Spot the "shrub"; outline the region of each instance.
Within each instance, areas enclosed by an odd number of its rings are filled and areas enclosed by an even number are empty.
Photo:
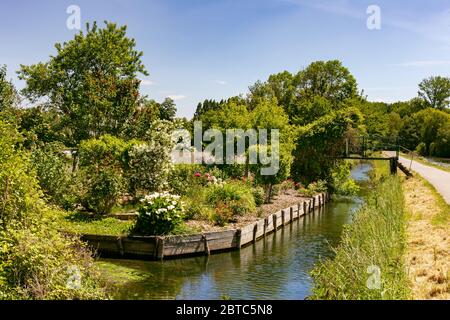
[[[74,204],[74,199],[71,193],[72,176],[70,172],[66,161],[60,152],[61,146],[50,144],[43,148],[34,150],[31,157],[32,166],[36,172],[40,187],[51,202],[67,209],[71,208]]]
[[[106,214],[110,212],[114,205],[116,205],[119,197],[123,190],[123,181],[121,175],[113,170],[107,169],[103,169],[98,173],[92,176],[91,176],[89,172],[82,173],[85,178],[83,183],[86,188],[86,192],[81,196],[81,202],[84,207],[89,210],[99,214]]]
[[[139,213],[136,223],[133,229],[133,232],[145,235],[164,235],[169,233],[175,229],[183,220],[184,216],[184,210],[178,196],[167,193],[155,193],[144,197],[141,201],[141,205],[138,211]]]
[[[201,197],[189,197],[184,201],[185,205],[185,219],[188,220],[194,219],[195,220],[210,220],[214,215],[214,211],[211,207],[204,203],[204,199]]]
[[[327,190],[326,181],[322,180],[318,180],[320,181],[310,183],[307,188],[303,188],[299,189],[299,193],[302,195],[306,196],[311,197],[319,193],[328,191]]]
[[[168,183],[170,190],[176,194],[180,195],[184,195],[188,193],[199,181],[195,175],[197,173],[203,174],[203,167],[199,165],[179,164],[173,166],[173,168],[169,174]]]
[[[355,182],[350,176],[351,174],[350,169],[350,165],[347,161],[342,163],[333,169],[331,178],[332,182],[332,186],[336,194],[347,196],[351,196],[356,194],[359,190],[359,186]]]
[[[4,233],[0,233],[0,287],[0,299],[35,299],[39,300],[58,299],[106,299],[105,288],[98,280],[100,276],[93,263],[90,252],[85,245],[76,239],[63,237],[55,230],[41,228],[35,232],[29,229],[10,230]]]
[[[167,185],[167,179],[170,173],[171,165],[170,155],[167,149],[167,146],[159,144],[158,142],[153,141],[151,142],[137,145],[132,148],[129,153],[130,160],[128,164],[129,168],[131,192],[135,195],[140,192],[149,192],[158,191],[165,188]]]
[[[48,208],[42,198],[42,193],[30,163],[28,155],[19,145],[22,139],[15,128],[0,121],[0,295],[0,299],[87,299],[102,298],[106,296],[94,267],[90,252],[76,240],[64,237],[57,231],[56,219],[53,212]],[[76,270],[81,282],[81,286],[68,286],[70,278],[69,269]]]
[[[222,202],[218,202],[216,205],[215,210],[215,215],[214,213],[213,219],[216,225],[223,226],[229,222],[233,219],[234,213],[232,209],[226,203]]]
[[[265,193],[263,188],[258,186],[254,188],[253,189],[253,196],[255,201],[255,205],[258,206],[260,206],[264,204],[265,198]]]
[[[225,206],[232,211],[233,217],[237,215],[242,215],[253,212],[256,210],[255,200],[254,199],[252,189],[246,185],[237,182],[220,185],[215,185],[208,188],[206,196],[207,203],[216,208],[216,212],[218,207],[221,208]]]
[[[423,142],[421,142],[416,148],[417,153],[422,156],[426,156],[427,155],[427,151],[426,144]]]

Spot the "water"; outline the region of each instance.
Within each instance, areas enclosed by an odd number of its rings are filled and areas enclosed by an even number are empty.
[[[226,297],[233,299],[303,299],[311,293],[312,281],[308,273],[319,259],[333,256],[330,247],[338,245],[344,224],[351,222],[352,213],[362,204],[362,197],[336,199],[324,208],[304,217],[254,244],[240,250],[213,255],[157,262],[151,261],[123,260],[102,259],[98,264],[115,284],[114,297],[118,299],[220,299]],[[362,164],[353,169],[352,174],[354,179],[362,182],[368,179],[367,174],[370,169],[370,165]]]

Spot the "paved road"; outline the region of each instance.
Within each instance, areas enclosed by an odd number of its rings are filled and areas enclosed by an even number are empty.
[[[450,204],[450,173],[436,168],[424,165],[413,160],[412,164],[411,169],[420,174],[424,178],[430,182],[443,197],[448,204]],[[405,167],[409,168],[411,160],[400,156],[399,160]]]

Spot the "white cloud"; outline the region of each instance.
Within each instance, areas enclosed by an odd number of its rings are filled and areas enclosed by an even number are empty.
[[[180,100],[182,100],[186,98],[186,96],[184,95],[168,95],[167,98],[169,98],[175,101]]]
[[[154,81],[150,80],[141,80],[141,86],[150,86],[156,84]]]
[[[220,85],[227,85],[227,82],[222,80],[217,80],[216,82]]]
[[[395,66],[406,67],[422,67],[441,66],[446,66],[450,65],[450,60],[420,60],[416,61],[411,61],[395,64]]]

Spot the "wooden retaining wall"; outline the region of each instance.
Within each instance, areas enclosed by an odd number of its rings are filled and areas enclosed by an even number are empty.
[[[233,229],[215,232],[207,232],[202,234],[169,236],[148,236],[144,237],[132,236],[123,236],[119,237],[113,236],[90,235],[86,234],[81,236],[81,239],[86,242],[96,251],[102,256],[113,257],[123,257],[160,260],[168,258],[202,254],[207,255],[217,251],[239,249],[244,246],[254,243],[259,239],[298,219],[302,216],[311,212],[316,208],[322,207],[330,198],[329,193],[321,193],[296,205],[286,208],[239,229]]]

